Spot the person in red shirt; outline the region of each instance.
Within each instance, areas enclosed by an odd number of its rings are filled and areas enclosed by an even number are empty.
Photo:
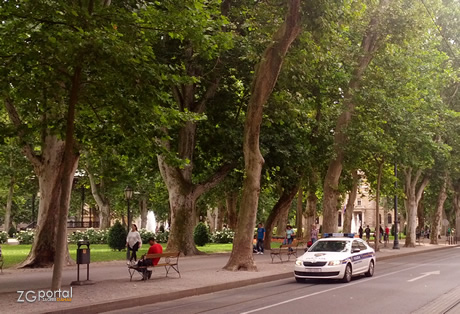
[[[149,240],[149,244],[151,245],[147,253],[148,254],[159,254],[163,252],[163,249],[161,245],[156,242],[154,238],[150,238]],[[157,265],[160,259],[161,258],[154,258],[151,265]]]
[[[155,241],[155,238],[151,237],[149,240],[150,247],[147,253],[148,254],[158,254],[163,252],[163,250],[162,246]],[[160,258],[149,259],[145,259],[145,254],[142,259],[138,261],[137,267],[142,266],[148,266],[157,265],[160,259]],[[150,271],[145,268],[139,268],[138,271],[142,273],[143,280],[150,279],[152,272],[153,271]]]

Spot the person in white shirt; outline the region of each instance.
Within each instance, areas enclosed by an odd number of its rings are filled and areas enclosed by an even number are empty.
[[[132,263],[137,261],[137,257],[136,252],[141,248],[142,244],[142,240],[138,231],[136,224],[132,224],[132,228],[130,232],[128,234],[126,240],[126,245],[131,252],[132,252],[129,260],[127,263],[128,265]]]

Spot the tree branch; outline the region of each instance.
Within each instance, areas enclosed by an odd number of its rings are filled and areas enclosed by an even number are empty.
[[[16,128],[19,139],[22,146],[23,152],[25,155],[33,165],[35,167],[39,167],[42,165],[42,161],[40,157],[35,154],[33,150],[32,145],[26,142],[24,138],[25,133],[22,129],[23,125],[15,106],[10,98],[5,98],[5,106],[11,121]]]
[[[231,164],[226,164],[224,165],[205,181],[199,184],[195,185],[193,193],[196,199],[216,186],[225,179],[226,176],[234,169],[235,165],[235,163],[229,163]]]
[[[419,202],[423,194],[423,192],[425,188],[428,184],[429,182],[429,178],[426,176],[425,176],[422,181],[420,185],[418,191],[417,189],[416,199],[417,203]]]

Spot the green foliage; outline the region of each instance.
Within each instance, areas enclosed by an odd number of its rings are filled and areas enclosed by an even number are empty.
[[[5,243],[7,242],[8,238],[8,233],[4,231],[1,231],[0,234],[0,244]]]
[[[147,244],[150,237],[155,237],[156,240],[156,238],[155,233],[147,230],[145,229],[141,229],[140,228],[139,233],[141,237],[142,241],[143,244]]]
[[[33,230],[20,230],[16,235],[17,240],[21,243],[19,244],[32,244],[34,240],[35,235],[35,231]]]
[[[12,225],[8,231],[8,236],[11,238],[13,238],[17,232],[16,228],[13,226]]]
[[[199,246],[203,246],[211,241],[210,240],[209,232],[207,227],[204,223],[200,222],[195,228],[194,233],[194,238],[195,244]]]
[[[155,238],[158,243],[167,243],[169,238],[169,231],[164,231],[166,232],[160,232],[155,235]]]
[[[104,244],[108,243],[108,236],[109,230],[98,230],[91,228],[90,228],[85,231],[81,232],[83,231],[78,230],[74,232],[70,235],[68,237],[68,241],[71,243],[76,243],[81,240],[85,240],[89,241],[90,244]]]
[[[108,244],[113,250],[117,250],[119,251],[125,248],[126,246],[126,241],[127,233],[126,229],[122,226],[120,222],[117,220],[113,226],[110,229],[108,233],[107,240]]]
[[[221,244],[228,243],[232,243],[234,238],[234,232],[231,230],[227,228],[225,228],[221,230],[223,231],[216,231],[213,233],[211,235],[210,239],[212,243],[223,243]]]

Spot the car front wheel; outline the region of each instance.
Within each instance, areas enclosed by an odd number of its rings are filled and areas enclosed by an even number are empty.
[[[342,279],[342,282],[347,283],[351,281],[352,276],[352,272],[351,265],[349,264],[347,264],[344,275]]]
[[[369,264],[369,268],[368,270],[365,274],[366,277],[372,277],[374,274],[374,262],[372,259]]]

